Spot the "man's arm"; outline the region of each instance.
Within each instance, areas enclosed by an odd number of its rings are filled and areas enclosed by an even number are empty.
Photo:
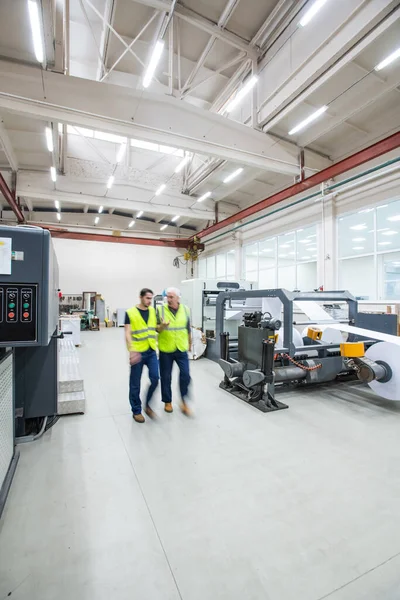
[[[188,334],[189,344],[189,351],[191,351],[192,345],[192,338],[191,327],[190,316],[188,316],[187,325]]]
[[[132,341],[131,332],[131,328],[130,323],[128,326],[126,323],[124,327],[125,331],[125,338],[126,342],[127,350],[130,351],[130,349]]]

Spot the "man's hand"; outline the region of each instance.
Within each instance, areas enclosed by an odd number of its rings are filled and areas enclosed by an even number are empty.
[[[140,363],[142,358],[140,353],[139,352],[131,351],[129,354],[129,364],[132,366],[136,364]]]
[[[163,319],[162,319],[158,327],[159,332],[163,331],[169,327],[170,323],[169,321],[167,322]]]

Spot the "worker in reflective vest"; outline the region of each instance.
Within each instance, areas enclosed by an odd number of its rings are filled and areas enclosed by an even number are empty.
[[[164,410],[168,413],[173,413],[172,400],[171,381],[173,365],[175,361],[180,369],[179,381],[180,393],[182,402],[181,409],[185,415],[190,416],[191,412],[188,406],[188,394],[190,382],[188,351],[191,346],[191,328],[189,312],[188,308],[180,303],[180,291],[175,288],[168,288],[167,293],[167,303],[159,307],[157,312],[159,357],[162,400],[164,404]]]
[[[129,352],[129,361],[131,366],[130,379],[129,398],[134,420],[139,423],[144,423],[145,419],[142,413],[142,406],[140,396],[140,388],[143,366],[147,366],[149,374],[150,384],[147,394],[145,412],[152,419],[156,415],[149,405],[158,384],[159,378],[159,369],[156,351],[157,344],[156,337],[157,322],[156,311],[151,305],[153,298],[153,291],[145,287],[140,293],[140,303],[126,312],[125,323],[125,336],[127,348]]]

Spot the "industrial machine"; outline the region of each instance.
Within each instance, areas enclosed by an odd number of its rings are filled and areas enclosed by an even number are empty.
[[[0,357],[12,367],[7,372],[8,391],[11,384],[11,393],[7,392],[7,398],[11,398],[11,404],[2,408],[7,411],[8,419],[11,411],[11,422],[13,427],[12,442],[14,448],[14,425],[16,436],[20,438],[29,433],[36,434],[45,424],[46,418],[57,414],[57,362],[58,290],[58,267],[49,232],[40,228],[32,227],[12,227],[0,226]],[[5,384],[0,381],[0,387]],[[1,439],[4,432],[0,432]],[[4,417],[3,410],[0,413]]]
[[[219,363],[225,375],[219,386],[264,412],[276,411],[288,407],[275,399],[275,387],[289,384],[308,385],[332,382],[340,376],[358,378],[384,397],[393,400],[400,400],[397,371],[396,369],[400,354],[400,346],[392,331],[380,333],[361,328],[360,321],[365,325],[366,314],[360,316],[357,310],[357,301],[346,291],[303,293],[294,293],[281,289],[270,290],[242,291],[221,293],[217,300],[217,325],[222,331],[224,324],[225,305],[232,301],[247,300],[248,298],[273,299],[272,305],[278,306],[279,315],[260,311],[245,314],[238,335],[238,360],[231,357],[229,349],[229,334],[223,331],[220,335],[220,356]],[[324,339],[324,326],[311,320],[296,322],[293,317],[295,303],[307,312],[306,303],[312,304],[312,312],[324,316],[332,331],[340,334],[334,340]],[[316,302],[333,302],[347,305],[346,318],[339,322],[320,309]],[[307,326],[302,338],[294,327],[297,326]],[[381,329],[390,328],[383,317],[379,325]],[[345,342],[341,332],[349,332],[349,340]],[[373,315],[374,324],[378,315]]]

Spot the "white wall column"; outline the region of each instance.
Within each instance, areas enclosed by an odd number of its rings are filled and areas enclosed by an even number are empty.
[[[335,199],[331,195],[327,198],[322,197],[321,204],[321,221],[319,246],[320,248],[320,259],[318,262],[318,279],[324,287],[325,290],[334,290],[337,286],[337,258],[336,235],[336,210]],[[321,187],[322,194],[324,184]]]

